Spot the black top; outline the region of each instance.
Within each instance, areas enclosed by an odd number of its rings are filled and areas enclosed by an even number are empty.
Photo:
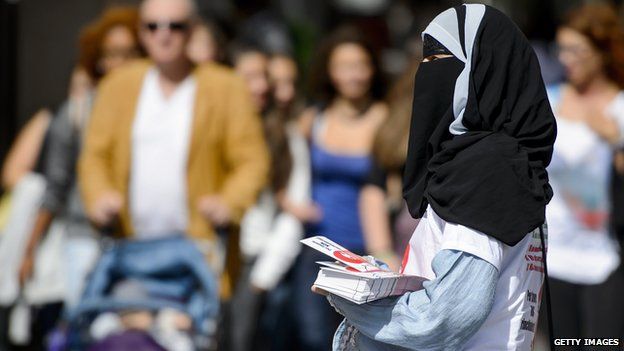
[[[373,163],[370,171],[364,183],[368,185],[373,185],[385,191],[387,190],[387,171],[383,167],[377,160],[373,160]]]

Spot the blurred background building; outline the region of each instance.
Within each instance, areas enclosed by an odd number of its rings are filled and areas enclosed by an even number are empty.
[[[262,60],[281,55],[295,58],[298,68],[289,82],[297,81],[296,92],[292,94],[283,111],[268,111],[267,106],[258,106],[263,115],[267,140],[275,136],[277,153],[284,151],[284,135],[270,133],[273,120],[281,113],[288,116],[290,123],[298,118],[305,106],[318,105],[308,81],[320,43],[338,28],[346,24],[356,28],[372,44],[372,51],[379,54],[380,73],[387,85],[380,89],[392,114],[410,117],[411,109],[411,91],[414,71],[421,60],[421,32],[434,16],[447,8],[464,3],[483,3],[496,7],[511,17],[531,42],[540,61],[543,79],[547,85],[563,82],[567,78],[558,57],[561,53],[555,42],[555,35],[566,13],[586,3],[607,3],[617,10],[620,20],[624,19],[624,0],[492,0],[476,1],[440,0],[196,0],[201,17],[208,24],[219,49],[214,59],[233,66],[245,76],[244,69],[236,66],[240,57],[255,51],[261,52]],[[0,161],[4,160],[20,130],[42,107],[56,113],[66,99],[72,73],[78,64],[80,31],[112,5],[139,5],[139,0],[0,0]],[[408,236],[403,238],[393,232],[393,249],[399,257],[413,230],[414,222],[403,222],[400,213],[404,206],[400,194],[400,174],[405,162],[404,155],[386,172],[398,174],[398,191],[392,188],[391,180],[384,177],[381,182],[388,185],[384,202],[392,218],[394,232],[405,231]],[[610,192],[620,205],[624,205],[624,152],[612,160],[620,175],[614,172]],[[400,147],[393,137],[402,133],[406,139],[407,118],[394,118],[390,129],[395,128],[385,138],[393,152]],[[620,237],[624,237],[624,219],[615,222]],[[623,283],[619,280],[607,293],[624,289]],[[287,295],[293,292],[273,287],[279,294]],[[543,333],[537,342],[543,348],[545,339]],[[614,210],[613,219],[624,218]],[[268,95],[268,83],[260,94]],[[545,324],[544,316],[540,315],[541,329]],[[6,327],[0,317],[0,331]]]
[[[18,128],[42,106],[54,107],[63,97],[77,53],[76,44],[79,29],[93,19],[106,7],[117,4],[138,4],[137,0],[62,0],[56,1],[34,0],[2,0],[0,4],[0,93],[0,114],[2,121],[0,144],[0,157],[4,156]],[[245,28],[243,24],[253,17],[262,22],[261,16],[281,19],[293,35],[295,53],[302,67],[308,62],[315,44],[323,35],[339,24],[345,22],[355,22],[383,49],[382,66],[387,73],[396,74],[402,71],[407,63],[410,52],[417,50],[413,43],[418,37],[420,32],[437,12],[462,1],[442,0],[322,0],[316,1],[292,0],[200,0],[198,5],[205,16],[212,18],[221,26],[228,37],[232,37]],[[583,2],[582,0],[525,0],[521,1],[505,0],[482,1],[495,6],[511,16],[529,38],[547,51],[559,19],[567,10]],[[556,79],[557,73],[546,69],[546,80]],[[268,41],[272,40],[259,30],[254,32]],[[612,0],[619,9],[622,1]]]

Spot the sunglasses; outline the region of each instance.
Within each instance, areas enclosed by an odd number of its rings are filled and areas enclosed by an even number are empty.
[[[160,29],[168,29],[173,32],[186,32],[190,26],[188,22],[182,21],[176,21],[174,22],[147,22],[143,23],[143,27],[149,31],[153,33]]]

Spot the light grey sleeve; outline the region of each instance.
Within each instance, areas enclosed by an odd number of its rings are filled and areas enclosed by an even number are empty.
[[[424,289],[397,297],[388,298],[362,305],[357,305],[334,295],[329,295],[330,302],[345,318],[334,338],[334,350],[346,351],[351,350],[458,350],[475,334],[490,313],[499,274],[497,269],[489,263],[473,255],[461,251],[449,250],[442,250],[435,257],[431,265],[437,278],[424,284]]]

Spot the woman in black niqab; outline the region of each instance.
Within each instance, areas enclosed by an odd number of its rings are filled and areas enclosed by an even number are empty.
[[[423,32],[424,58],[416,77],[408,156],[404,178],[404,195],[413,216],[421,219],[411,239],[403,260],[402,273],[426,278],[423,289],[359,305],[332,294],[328,295],[329,302],[346,318],[334,337],[334,350],[530,350],[534,339],[545,269],[544,258],[545,207],[552,195],[545,168],[549,164],[556,133],[555,120],[548,102],[537,59],[527,40],[510,20],[494,8],[478,4],[468,4],[449,9],[438,15]]]
[[[429,204],[439,216],[447,221],[464,225],[489,235],[508,245],[514,245],[545,221],[545,206],[552,196],[545,167],[549,164],[556,133],[555,119],[548,101],[537,58],[527,40],[513,23],[501,13],[488,9],[474,38],[474,44],[469,48],[460,29],[456,37],[437,26],[424,35],[424,57],[436,52],[427,49],[441,46],[454,56],[423,63],[416,77],[408,155],[404,177],[404,195],[413,217],[420,218]],[[459,29],[467,28],[461,21],[475,20],[458,14]],[[465,14],[465,6],[457,8]]]

